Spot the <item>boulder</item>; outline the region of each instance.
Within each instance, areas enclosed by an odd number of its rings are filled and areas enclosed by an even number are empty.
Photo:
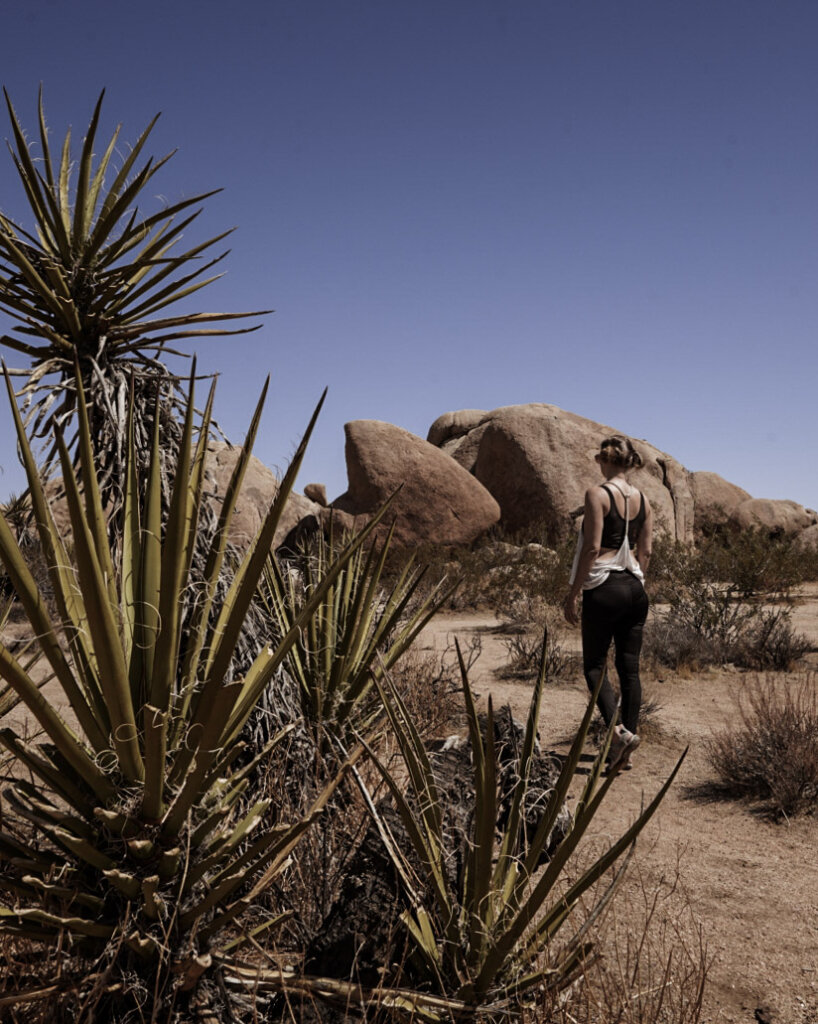
[[[342,511],[328,507],[319,507],[316,513],[309,513],[299,520],[279,542],[279,532],[277,532],[276,550],[279,555],[285,558],[291,558],[300,554],[304,546],[320,533],[326,538],[332,537],[337,541],[343,542],[346,537],[359,531],[367,524],[369,516],[356,517]]]
[[[740,528],[762,527],[772,534],[799,534],[818,523],[818,513],[791,500],[755,499],[751,498],[740,503],[732,512],[730,518],[733,523]]]
[[[813,551],[818,549],[818,524],[807,527],[797,537],[797,545],[806,551]]]
[[[712,527],[729,521],[731,515],[741,503],[751,499],[751,495],[740,487],[724,479],[715,473],[706,471],[697,471],[689,474],[690,489],[693,495],[695,512],[694,523],[697,533],[704,531]]]
[[[404,546],[415,546],[425,543],[444,545],[468,544],[500,519],[499,505],[477,480],[439,449],[421,438],[399,427],[381,421],[360,420],[345,424],[348,490],[330,506],[353,516],[370,515],[398,490],[390,515],[395,519],[395,542]]]
[[[229,539],[239,550],[245,550],[255,536],[276,494],[279,484],[277,477],[256,456],[251,456],[247,468],[231,524]],[[208,447],[206,490],[218,512],[241,448],[222,442],[212,442]],[[277,528],[273,545],[277,546],[301,519],[311,514],[317,514],[320,510],[320,505],[293,491],[286,504]]]
[[[309,483],[304,488],[304,496],[322,507],[327,507],[328,502],[325,484],[319,483]]]
[[[436,419],[429,429],[427,436],[427,441],[435,446],[440,447],[449,440],[461,438],[478,426],[488,414],[486,410],[477,410],[469,409],[444,413]]]
[[[488,422],[483,422],[464,435],[457,437],[451,437],[440,446],[442,451],[454,458],[456,462],[469,472],[474,474],[482,438],[488,426]]]
[[[467,416],[461,423],[475,422],[469,432],[457,438],[455,429],[440,443],[456,462],[473,473],[500,504],[503,525],[512,532],[543,524],[551,540],[563,539],[572,532],[571,513],[583,504],[585,490],[600,479],[593,457],[602,438],[618,431],[548,404],[534,403],[526,405],[501,407],[478,418]],[[630,476],[635,486],[641,488],[651,502],[658,528],[682,540],[692,540],[693,520],[693,499],[686,470],[675,459],[646,442],[636,442],[646,464]],[[434,431],[434,436],[445,436],[445,423]],[[451,412],[444,422],[459,422]]]

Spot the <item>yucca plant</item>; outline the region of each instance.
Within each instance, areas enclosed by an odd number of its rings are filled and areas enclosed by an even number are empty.
[[[356,731],[368,731],[375,719],[383,714],[383,704],[373,687],[410,647],[424,627],[450,595],[456,584],[441,582],[419,603],[411,604],[426,571],[408,558],[396,580],[385,586],[383,576],[393,531],[389,531],[381,544],[358,549],[339,574],[285,658],[285,668],[298,687],[303,717],[316,731],[324,731],[346,741]],[[276,557],[269,556],[258,595],[279,634],[289,634],[302,603],[321,586],[329,567],[336,562],[340,547],[333,531],[327,540],[322,533],[305,551],[296,568],[284,573]]]
[[[140,210],[157,175],[171,157],[141,159],[158,114],[123,158],[120,154],[119,126],[96,154],[98,129],[104,92],[98,99],[78,156],[72,153],[70,128],[56,157],[52,155],[40,91],[37,157],[6,93],[12,132],[11,154],[25,194],[32,223],[25,227],[0,212],[0,308],[17,322],[13,335],[0,335],[0,343],[28,358],[28,365],[12,372],[25,377],[21,391],[33,435],[53,441],[53,425],[64,430],[71,451],[77,437],[67,434],[76,410],[78,381],[82,384],[88,401],[91,444],[98,457],[99,483],[105,505],[121,506],[125,485],[128,406],[132,408],[131,427],[138,479],[147,471],[157,379],[166,385],[165,401],[160,406],[164,451],[173,465],[179,440],[179,411],[184,404],[183,381],[160,360],[181,340],[202,336],[243,333],[256,327],[228,329],[223,322],[260,314],[250,313],[171,312],[168,308],[191,297],[222,275],[210,272],[228,253],[211,254],[229,231],[180,251],[183,236],[201,212],[196,207],[215,192],[185,198],[151,213]],[[45,465],[58,455],[52,447]]]
[[[83,387],[78,379],[77,399],[80,484],[60,430],[55,434],[71,525],[70,541],[57,532],[19,411],[6,377],[40,542],[49,568],[50,601],[36,585],[8,523],[0,517],[0,556],[66,709],[44,697],[28,664],[0,643],[0,674],[43,732],[33,743],[8,726],[0,731],[0,742],[26,771],[12,773],[4,792],[0,838],[0,933],[91,951],[110,960],[110,998],[124,998],[122,980],[129,970],[148,982],[153,997],[146,1019],[170,1020],[163,1007],[209,972],[231,963],[239,946],[281,921],[273,915],[245,927],[245,911],[283,869],[295,844],[326,804],[341,774],[330,780],[298,820],[277,822],[271,796],[258,800],[252,793],[253,768],[284,738],[280,733],[240,769],[232,770],[242,746],[238,739],[260,696],[378,518],[341,552],[292,618],[290,630],[271,646],[264,645],[242,678],[230,676],[234,649],[267,559],[274,533],[318,412],[313,417],[257,535],[219,606],[214,603],[232,513],[259,423],[263,394],[228,488],[215,531],[208,539],[205,574],[190,580],[191,555],[198,541],[213,388],[196,435],[191,380],[168,514],[161,516],[160,433],[155,419],[145,492],[137,489],[132,416],[129,424],[122,540],[116,558],[109,544]]]
[[[29,637],[14,643],[15,656],[25,672],[31,678],[35,671],[35,667],[41,658],[41,652],[34,637]],[[4,683],[0,683],[0,721],[20,703],[20,698],[14,689]],[[9,623],[14,600],[7,599],[0,606],[0,636],[4,633]],[[41,688],[51,681],[54,676],[50,673],[37,672],[37,685]],[[6,641],[10,646],[13,641]]]
[[[388,998],[393,1009],[408,1018],[434,1022],[480,1016],[499,1019],[517,1013],[535,990],[558,990],[571,982],[593,951],[587,930],[598,914],[592,911],[587,924],[558,950],[556,936],[581,897],[626,853],[655,811],[679,769],[684,753],[655,797],[623,835],[570,885],[563,884],[565,868],[616,776],[603,776],[604,759],[612,736],[611,729],[578,798],[571,827],[552,850],[552,836],[581,755],[596,702],[593,696],[535,830],[524,828],[526,799],[546,670],[545,660],[541,664],[520,749],[510,811],[501,814],[500,774],[494,738],[493,707],[489,699],[486,727],[481,729],[463,657],[459,657],[471,745],[474,804],[469,817],[471,829],[465,838],[448,829],[432,762],[398,694],[386,683],[378,685],[403,757],[408,785],[397,772],[378,763],[405,831],[399,840],[379,817],[381,831],[406,899],[402,919],[411,937],[411,962],[405,973],[417,988],[410,1000],[406,992],[384,988],[369,995],[373,1001]],[[599,899],[610,900],[616,882]]]

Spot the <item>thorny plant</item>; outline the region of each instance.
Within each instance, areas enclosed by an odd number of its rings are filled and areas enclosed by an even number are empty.
[[[155,186],[154,177],[174,155],[140,160],[159,115],[155,117],[116,167],[120,128],[115,130],[98,158],[95,153],[104,92],[98,99],[77,158],[72,152],[70,128],[61,143],[59,159],[52,154],[41,96],[38,113],[38,157],[5,93],[12,132],[11,156],[23,187],[32,223],[27,227],[0,213],[0,308],[17,322],[13,335],[0,336],[0,343],[27,358],[28,365],[11,373],[24,378],[21,390],[28,430],[51,445],[45,470],[58,458],[54,427],[65,434],[68,451],[74,451],[78,435],[68,433],[75,420],[80,382],[86,396],[92,444],[98,457],[98,482],[105,509],[120,509],[124,498],[126,460],[142,482],[147,471],[155,414],[161,418],[162,452],[174,466],[185,402],[183,381],[162,362],[163,355],[184,355],[172,346],[185,339],[243,333],[257,327],[230,329],[220,323],[262,314],[167,312],[221,276],[209,273],[228,253],[211,254],[230,231],[178,252],[183,236],[201,212],[195,207],[216,192],[184,198],[153,213],[142,212],[138,205]],[[166,400],[157,407],[154,400],[159,385],[165,388]],[[162,475],[166,496],[171,490],[167,468]],[[129,430],[134,454],[127,456]]]
[[[192,553],[198,541],[213,388],[196,438],[191,382],[168,517],[162,522],[158,421],[154,431],[146,489],[137,490],[133,440],[129,440],[123,512],[124,534],[116,560],[109,544],[84,393],[78,385],[80,488],[63,435],[55,431],[71,525],[71,546],[57,531],[8,377],[7,385],[56,613],[52,615],[8,524],[0,517],[0,556],[69,716],[42,693],[29,656],[0,643],[1,701],[20,701],[43,731],[43,739],[31,743],[10,725],[0,731],[0,743],[30,775],[13,774],[4,789],[0,844],[0,935],[94,953],[107,965],[105,987],[95,1011],[114,1021],[133,1007],[133,975],[151,992],[151,1018],[170,1020],[174,1011],[216,986],[214,999],[229,1011],[231,988],[240,1002],[253,988],[236,954],[256,936],[279,927],[287,915],[269,916],[245,928],[246,912],[285,867],[292,849],[323,809],[344,773],[341,767],[295,821],[277,819],[274,799],[252,790],[253,771],[288,735],[285,728],[239,769],[240,736],[259,699],[333,583],[379,519],[346,546],[293,618],[291,628],[274,646],[262,646],[249,669],[238,679],[231,675],[235,647],[265,565],[274,533],[317,415],[317,409],[276,496],[219,607],[214,604],[230,521],[259,423],[263,395],[234,470],[215,531],[209,536],[205,575],[190,587]],[[62,996],[53,1001],[72,1022],[91,997],[85,969],[80,977],[63,976],[54,982]],[[6,1000],[38,998],[37,992],[17,992]]]
[[[485,733],[481,730],[465,665],[461,662],[462,685],[472,750],[474,803],[471,830],[454,879],[449,870],[456,855],[444,830],[441,797],[427,752],[401,700],[387,682],[379,687],[404,763],[409,785],[399,784],[395,772],[386,769],[374,755],[408,838],[409,850],[400,849],[383,818],[377,819],[405,896],[404,924],[411,938],[411,961],[419,991],[407,1002],[405,992],[393,992],[393,1011],[405,1017],[437,1022],[464,1015],[506,1016],[521,1008],[536,990],[558,991],[568,985],[593,949],[585,929],[564,945],[558,960],[544,967],[540,961],[583,894],[619,860],[654,813],[680,766],[684,754],[661,789],[632,825],[566,892],[555,898],[554,891],[574,851],[617,775],[601,776],[612,728],[579,797],[572,827],[555,848],[544,871],[537,872],[577,767],[595,706],[593,696],[532,837],[521,826],[546,670],[543,660],[534,690],[525,732],[518,752],[517,779],[509,812],[498,821],[498,769],[491,699]]]
[[[359,548],[333,581],[285,658],[284,667],[297,686],[303,718],[319,736],[334,735],[346,740],[358,730],[366,732],[384,712],[374,685],[401,658],[452,591],[454,585],[442,583],[421,600],[412,602],[425,572],[408,560],[397,578],[385,585],[383,575],[392,535],[391,529],[380,546],[372,544],[367,551]],[[274,555],[267,559],[258,595],[278,635],[287,635],[302,605],[322,584],[328,569],[337,559],[338,543],[332,534],[328,540],[320,534],[289,572],[282,569]]]

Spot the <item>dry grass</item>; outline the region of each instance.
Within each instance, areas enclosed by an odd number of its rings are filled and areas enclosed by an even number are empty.
[[[624,882],[617,892],[605,916],[594,928],[597,956],[586,964],[570,988],[557,997],[545,1002],[527,1017],[529,1024],[696,1024],[701,1020],[703,999],[710,961],[701,926],[692,911],[690,901],[682,885],[679,866],[667,877],[653,878],[635,857]]]

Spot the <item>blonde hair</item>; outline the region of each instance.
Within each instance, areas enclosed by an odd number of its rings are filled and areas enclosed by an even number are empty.
[[[627,437],[620,435],[613,435],[601,441],[599,455],[602,461],[628,469],[643,466],[643,459],[632,443]]]

